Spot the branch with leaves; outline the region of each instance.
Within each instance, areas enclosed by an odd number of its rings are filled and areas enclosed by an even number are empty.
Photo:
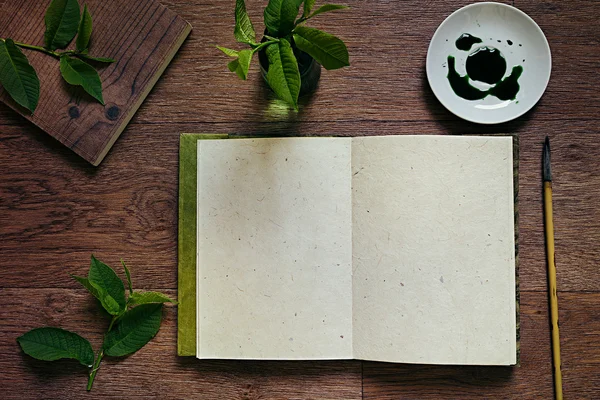
[[[60,72],[65,81],[71,85],[80,86],[90,95],[99,102],[104,105],[101,80],[95,68],[85,61],[104,63],[112,63],[116,60],[103,57],[95,57],[88,54],[92,29],[92,17],[86,4],[82,14],[78,0],[53,0],[45,13],[45,22],[46,28],[43,47],[17,42],[9,38],[0,38],[0,84],[13,99],[18,104],[33,113],[38,105],[40,90],[40,82],[36,72],[21,49],[27,49],[43,53],[60,61]],[[75,50],[56,51],[68,47],[76,35]]]
[[[322,13],[349,8],[342,5],[326,4],[314,10],[315,0],[270,0],[264,11],[264,21],[267,33],[259,44],[257,43],[255,30],[246,10],[245,0],[236,0],[234,36],[237,42],[247,45],[251,48],[238,51],[218,46],[216,47],[227,55],[236,58],[228,64],[229,71],[236,73],[241,79],[246,80],[253,55],[258,52],[265,50],[269,64],[266,80],[276,95],[298,110],[298,100],[301,84],[300,72],[294,50],[296,48],[308,54],[326,69],[331,70],[349,66],[349,56],[347,48],[343,41],[335,36],[314,28],[307,27],[303,25],[308,20]],[[298,17],[301,5],[304,4],[302,14]]]
[[[75,359],[90,369],[87,390],[91,391],[94,380],[104,356],[112,356],[117,357],[131,354],[139,350],[158,333],[162,318],[162,304],[167,303],[176,303],[164,294],[150,291],[140,292],[133,290],[130,272],[125,263],[121,261],[125,272],[129,294],[126,300],[125,285],[112,268],[98,260],[92,254],[90,270],[87,277],[71,276],[89,291],[112,317],[102,345],[96,356],[89,341],[77,334],[60,328],[52,327],[36,328],[19,337],[17,341],[25,353],[39,360],[50,361],[61,359]]]

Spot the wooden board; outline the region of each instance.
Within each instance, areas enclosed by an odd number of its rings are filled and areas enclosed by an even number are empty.
[[[255,62],[246,82],[240,81],[226,69],[228,58],[211,46],[217,44],[240,49],[233,39],[233,2],[218,0],[160,0],[163,4],[197,27],[211,27],[194,31],[100,167],[95,168],[0,103],[0,384],[0,392],[8,398],[84,398],[86,373],[76,362],[43,363],[23,356],[14,338],[29,329],[46,324],[59,325],[86,335],[97,349],[108,324],[89,295],[66,272],[86,273],[91,252],[115,267],[123,257],[131,267],[135,286],[177,295],[177,221],[179,133],[184,132],[317,135],[450,134],[514,133],[520,135],[519,214],[519,270],[521,294],[521,368],[450,367],[331,361],[320,363],[205,361],[176,356],[176,311],[169,306],[161,332],[145,349],[125,359],[108,359],[101,369],[91,397],[114,398],[187,398],[248,400],[291,399],[462,399],[552,399],[552,375],[541,188],[541,155],[544,136],[549,134],[552,145],[554,205],[564,388],[565,399],[600,399],[600,252],[597,245],[600,241],[600,103],[596,101],[600,78],[600,53],[592,51],[600,39],[600,31],[593,22],[600,16],[599,0],[507,0],[533,17],[548,36],[553,56],[553,71],[548,89],[538,106],[515,121],[493,127],[466,123],[445,110],[430,91],[424,71],[426,48],[435,28],[449,13],[473,0],[344,0],[352,9],[318,16],[311,24],[344,38],[349,47],[352,67],[336,71],[323,71],[319,91],[303,101],[301,113],[287,113],[279,107],[263,84]],[[247,1],[248,9],[257,30],[262,27],[261,14],[266,1]]]
[[[96,102],[80,88],[70,86],[63,82],[59,71],[58,60],[38,52],[24,51],[37,72],[41,83],[39,104],[33,116],[16,104],[4,90],[0,88],[0,99],[32,122],[95,166],[100,163],[142,103],[191,30],[191,26],[179,16],[153,0],[136,1],[122,0],[87,0],[86,3],[93,17],[93,30],[89,54],[112,58],[118,61],[110,65],[100,65],[100,74],[103,84],[104,106]],[[45,30],[44,16],[49,0],[10,0],[0,10],[0,37],[35,45],[42,45]]]

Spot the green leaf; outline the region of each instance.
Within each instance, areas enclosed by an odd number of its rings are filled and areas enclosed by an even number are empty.
[[[133,294],[133,291],[131,277],[130,272],[125,263],[122,259],[121,261],[122,265],[124,269],[126,276],[129,290],[130,294]]]
[[[330,34],[321,31],[317,29],[299,26],[294,29],[294,41],[297,47],[310,55],[325,68],[329,70],[337,69],[345,66],[349,66],[349,55],[345,44],[338,38]]]
[[[78,52],[82,52],[88,49],[90,39],[92,31],[92,17],[87,8],[85,4],[84,9],[78,29],[76,44],[76,49]]]
[[[235,72],[239,76],[241,75],[237,72],[240,68],[239,59],[236,58],[236,59],[228,63],[228,68],[231,72]],[[241,79],[243,79],[242,77]]]
[[[306,0],[304,3],[304,7],[302,17],[306,19],[309,16],[316,1],[317,0]]]
[[[121,314],[125,310],[122,310],[118,302],[113,298],[104,290],[98,289],[90,283],[88,278],[71,275],[77,281],[83,286],[95,297],[100,301],[103,307],[109,314],[113,315],[117,315]]]
[[[267,56],[269,61],[269,68],[267,74],[267,80],[276,95],[297,109],[297,104],[301,82],[297,61],[290,43],[287,39],[281,39],[280,42],[269,45],[266,49]]]
[[[117,60],[115,60],[111,58],[100,57],[96,57],[90,56],[86,54],[77,54],[77,56],[86,60],[104,63],[113,63]]]
[[[85,62],[78,59],[63,55],[60,59],[60,70],[63,77],[66,82],[72,85],[77,85],[82,87],[89,94],[104,105],[104,102],[102,94],[102,86],[100,78],[98,74],[94,68]]]
[[[135,305],[149,304],[156,303],[174,303],[172,304],[178,303],[167,296],[159,292],[148,291],[146,292],[133,292],[129,299],[130,304]]]
[[[30,356],[39,360],[48,361],[52,361],[65,358],[75,359],[85,366],[91,367],[94,361],[94,355],[92,347],[88,340],[75,333],[58,328],[49,327],[34,329],[17,338],[17,340],[23,351]]]
[[[264,22],[270,35],[278,37],[283,37],[290,33],[294,26],[294,23],[299,10],[300,5],[297,0],[270,0],[264,11]]]
[[[52,1],[46,12],[45,17],[46,30],[45,35],[45,48],[52,50],[66,48],[77,33],[80,20],[80,8],[77,0],[52,0]]]
[[[78,276],[71,274],[69,275],[83,286],[95,297],[99,300],[101,299],[101,296],[98,290],[90,283],[88,278]]]
[[[103,346],[105,354],[109,356],[122,356],[136,352],[152,339],[157,333],[160,327],[162,316],[162,304],[145,304],[136,307],[126,312],[115,327],[105,337]]]
[[[0,83],[11,97],[20,105],[24,107],[33,113],[37,106],[39,98],[40,88],[40,83],[35,70],[29,63],[26,57],[10,38],[5,40],[0,40]]]
[[[236,73],[242,80],[246,80],[248,73],[253,54],[254,54],[254,50],[249,49],[245,49],[240,51],[236,60],[231,61],[228,65],[229,70]]]
[[[123,283],[112,268],[98,260],[92,255],[90,268],[88,278],[89,282],[98,292],[101,303],[108,313],[112,315],[119,315],[123,313],[126,308],[125,291]]]
[[[231,57],[238,57],[239,53],[238,51],[226,48],[220,46],[216,46],[216,48],[220,50],[225,54]]]
[[[235,21],[234,36],[237,41],[243,43],[252,44],[256,44],[256,36],[255,31],[247,12],[244,0],[236,0],[235,13]]]
[[[343,5],[329,4],[325,4],[320,7],[307,17],[306,19],[309,19],[315,16],[323,13],[332,11],[337,10],[346,9],[350,7],[348,7]]]

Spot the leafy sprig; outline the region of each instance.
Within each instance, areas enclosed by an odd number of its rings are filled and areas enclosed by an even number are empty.
[[[167,303],[177,303],[164,294],[150,291],[141,292],[133,290],[130,272],[123,261],[129,295],[126,299],[125,285],[112,268],[92,256],[90,269],[87,277],[71,276],[99,300],[102,306],[112,317],[110,324],[102,345],[95,356],[90,342],[76,333],[54,327],[35,328],[16,339],[25,353],[39,360],[50,361],[67,358],[75,359],[90,369],[87,390],[91,390],[94,380],[104,356],[124,356],[138,351],[156,335],[160,327],[162,316],[162,304]]]
[[[26,49],[40,52],[60,60],[60,72],[65,81],[72,85],[80,86],[97,101],[104,105],[101,80],[95,69],[85,61],[91,61],[103,63],[112,63],[116,60],[103,57],[93,57],[88,54],[93,26],[92,17],[86,4],[81,14],[78,0],[52,0],[45,14],[45,22],[44,47],[17,42],[9,38],[0,38],[0,83],[16,103],[33,113],[38,105],[40,90],[40,82],[36,72],[20,49]],[[66,48],[71,42],[77,36],[75,50],[57,51]]]
[[[317,29],[304,26],[305,22],[319,14],[347,8],[346,6],[333,4],[325,4],[313,11],[315,4],[315,0],[270,0],[264,11],[264,21],[267,33],[259,44],[256,40],[256,33],[247,12],[244,0],[236,0],[234,36],[237,42],[247,45],[251,48],[238,51],[218,46],[216,47],[227,55],[236,59],[228,63],[229,70],[236,73],[241,79],[246,80],[253,55],[257,52],[265,50],[269,64],[266,80],[277,96],[297,109],[301,83],[300,73],[296,56],[294,52],[295,48],[307,53],[326,69],[331,70],[349,66],[349,56],[347,48],[343,41],[332,35]],[[302,14],[298,17],[302,4],[304,4]]]

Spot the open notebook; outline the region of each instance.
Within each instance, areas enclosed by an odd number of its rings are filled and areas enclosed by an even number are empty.
[[[513,162],[512,137],[426,136],[391,136],[385,137],[327,138],[263,138],[198,140],[196,146],[195,257],[196,270],[195,353],[198,358],[240,359],[358,359],[409,363],[511,365],[517,362],[517,324],[515,268]]]

